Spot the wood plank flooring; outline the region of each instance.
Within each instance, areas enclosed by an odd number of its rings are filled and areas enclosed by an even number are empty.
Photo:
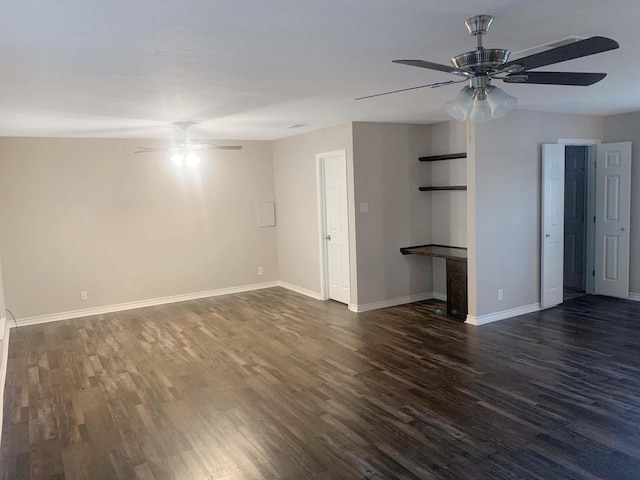
[[[387,479],[640,479],[640,303],[587,296],[568,301],[561,307],[477,328],[451,321],[436,314],[442,303],[428,302],[357,314],[336,303],[317,301],[277,288],[21,328],[11,331],[0,463],[3,479],[155,479],[294,480]]]

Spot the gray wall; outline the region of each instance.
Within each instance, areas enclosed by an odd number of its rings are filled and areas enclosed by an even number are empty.
[[[632,141],[631,197],[630,254],[630,292],[640,294],[640,179],[640,112],[604,117],[604,142],[612,142]]]
[[[202,162],[197,169],[186,171],[176,168],[165,153],[132,154],[136,147],[144,141],[131,140],[0,138],[0,249],[7,306],[20,318],[274,281],[279,279],[275,228],[257,228],[257,202],[274,201],[272,148],[270,142],[243,142],[244,150],[201,152]],[[80,290],[88,291],[88,301],[80,302]],[[165,143],[145,140],[144,145],[161,145]],[[264,267],[264,276],[257,276],[258,266]]]
[[[465,183],[466,167],[465,160],[432,164],[418,162],[419,156],[465,150],[465,129],[455,122],[444,122],[435,126],[423,125],[364,123],[356,122],[278,140],[273,143],[275,182],[278,224],[278,253],[280,277],[282,281],[316,294],[320,294],[319,244],[316,181],[316,154],[343,149],[347,151],[351,240],[351,303],[358,308],[381,302],[388,302],[433,292],[432,259],[401,256],[399,247],[434,242],[434,234],[439,242],[463,245],[466,239],[466,202],[463,195],[455,199],[448,193],[436,193],[442,198],[434,198],[434,194],[420,192],[417,187],[430,184],[433,180],[443,183]],[[443,267],[438,278],[442,298],[446,291]],[[359,204],[365,202],[370,207],[367,213],[359,213]],[[433,140],[432,129],[437,130],[438,138]],[[434,200],[442,208],[432,209]],[[431,225],[439,227],[436,236]]]
[[[444,296],[444,266],[430,259],[400,255],[401,246],[428,243],[444,243],[469,247],[470,314],[479,316],[534,304],[539,301],[539,267],[540,145],[561,138],[599,138],[640,142],[640,113],[603,118],[518,111],[501,120],[472,126],[453,121],[430,125],[361,123],[345,124],[272,142],[245,142],[242,152],[209,152],[196,175],[179,173],[163,154],[131,155],[139,141],[123,140],[0,138],[0,255],[2,259],[6,300],[19,318],[277,280],[281,280],[312,293],[320,294],[316,154],[337,150],[347,151],[352,259],[352,305],[368,305],[433,292]],[[640,233],[640,194],[632,189],[631,291],[640,292]],[[256,227],[256,203],[276,200],[277,229]],[[468,183],[468,193],[424,193],[417,190],[422,184]],[[418,163],[418,156],[468,150],[468,159],[430,164]],[[360,201],[369,203],[369,213],[355,211]],[[79,290],[89,291],[89,302],[80,302]],[[633,168],[633,185],[637,184],[640,168]],[[504,289],[504,301],[497,301],[497,288]],[[265,267],[265,276],[257,276],[257,266]],[[634,148],[634,165],[638,164],[638,148]]]
[[[520,111],[514,111],[505,118],[471,126],[471,154],[468,160],[468,178],[470,186],[468,193],[468,212],[471,219],[468,235],[470,262],[469,314],[480,316],[520,307],[533,305],[540,301],[540,169],[541,147],[542,143],[556,143],[559,138],[603,138],[603,119],[599,117]],[[500,288],[504,290],[504,300],[497,301],[497,292]]]
[[[425,125],[370,123],[353,123],[354,180],[355,203],[367,202],[370,210],[366,213],[356,213],[357,265],[358,285],[357,304],[364,305],[404,298],[409,296],[433,292],[431,259],[412,256],[403,256],[399,251],[400,247],[430,243],[432,234],[431,225],[431,196],[419,191],[417,187],[430,183],[430,169],[417,160],[431,151],[431,126]]]
[[[352,127],[350,123],[340,125],[290,137],[273,142],[274,171],[276,198],[276,213],[278,228],[278,252],[280,280],[309,292],[320,295],[320,244],[318,216],[316,155],[339,150],[345,150],[347,158],[347,179],[351,196],[349,200],[351,232],[351,256],[355,259],[355,234],[353,226],[353,166]],[[353,303],[357,292],[357,282],[356,271],[351,269],[351,294]]]
[[[432,232],[431,243],[463,247],[467,247],[467,193],[462,191],[445,191],[429,193],[432,204]],[[453,120],[431,125],[432,145],[429,155],[433,155],[466,152],[467,148],[467,134],[466,123]],[[431,181],[433,185],[467,185],[467,159],[455,159],[451,160],[433,162],[425,166],[431,173]],[[433,258],[433,288],[436,298],[446,299],[446,263],[444,259],[437,259]]]

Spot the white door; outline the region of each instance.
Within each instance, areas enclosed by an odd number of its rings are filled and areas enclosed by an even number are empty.
[[[629,255],[630,239],[629,235],[630,213],[631,142],[615,143],[597,145],[596,173],[595,244],[595,294],[625,298],[629,297]]]
[[[541,308],[547,308],[563,303],[563,263],[564,233],[564,176],[565,146],[556,144],[544,144],[542,150],[542,226],[541,231],[542,235],[541,244]]]
[[[348,209],[346,167],[346,160],[345,151],[320,156],[323,163],[324,181],[324,188],[325,236],[327,260],[327,272],[328,294],[329,298],[346,304],[350,302],[349,248]]]

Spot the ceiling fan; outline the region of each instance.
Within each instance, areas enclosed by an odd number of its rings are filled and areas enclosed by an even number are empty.
[[[140,147],[133,153],[147,153],[165,151],[173,153],[172,160],[175,163],[181,165],[194,166],[200,163],[200,159],[195,155],[195,151],[202,150],[210,150],[214,149],[221,150],[239,150],[243,148],[242,146],[226,145],[219,145],[208,143],[194,143],[191,139],[188,131],[191,126],[198,123],[185,121],[183,122],[177,122],[173,123],[182,130],[183,134],[181,139],[175,141],[174,147]]]
[[[489,15],[478,15],[464,21],[469,34],[476,37],[477,49],[460,54],[451,59],[452,66],[421,60],[392,60],[396,63],[449,73],[464,78],[456,81],[452,80],[387,92],[358,98],[357,100],[428,87],[438,87],[467,81],[468,83],[456,98],[445,104],[445,111],[457,120],[464,120],[468,117],[474,122],[490,120],[504,115],[517,104],[517,99],[491,84],[491,79],[498,79],[508,83],[583,86],[589,86],[605,78],[606,73],[599,73],[531,71],[538,68],[619,48],[619,44],[610,38],[595,36],[564,45],[508,62],[511,51],[504,49],[488,49],[483,47],[482,38],[488,31],[493,21],[493,17]]]

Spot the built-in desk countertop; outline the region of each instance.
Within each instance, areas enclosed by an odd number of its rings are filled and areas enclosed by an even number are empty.
[[[400,248],[400,252],[405,255],[416,255],[442,258],[446,259],[447,289],[447,315],[460,320],[464,321],[468,312],[467,301],[467,248],[431,244],[425,245],[406,247]]]
[[[467,249],[462,247],[458,247],[430,244],[429,245],[425,245],[400,248],[400,252],[405,255],[409,254],[427,256],[444,258],[456,260],[467,260]]]

